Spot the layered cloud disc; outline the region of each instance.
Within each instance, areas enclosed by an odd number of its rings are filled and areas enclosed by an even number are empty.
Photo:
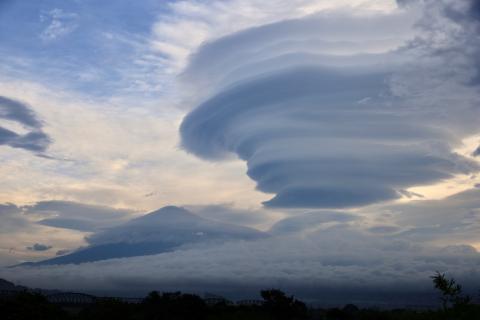
[[[400,197],[402,190],[411,186],[432,183],[459,174],[479,170],[475,162],[452,152],[464,136],[476,132],[472,116],[478,116],[477,96],[471,86],[461,84],[459,80],[436,72],[435,65],[443,56],[431,57],[425,69],[417,73],[414,62],[419,56],[429,60],[423,45],[416,46],[407,39],[413,37],[410,13],[402,11],[395,14],[351,16],[335,12],[250,29],[204,45],[193,58],[183,77],[190,85],[197,98],[203,101],[186,116],[181,126],[182,145],[189,151],[202,158],[213,160],[226,159],[233,153],[247,162],[249,176],[256,181],[258,190],[276,195],[264,204],[273,207],[345,207],[363,205]],[[412,87],[419,75],[437,77]]]

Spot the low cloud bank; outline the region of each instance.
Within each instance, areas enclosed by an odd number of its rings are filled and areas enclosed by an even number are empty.
[[[101,262],[70,265],[2,270],[1,277],[43,287],[96,292],[102,291],[120,294],[139,294],[155,289],[229,293],[233,295],[250,294],[261,288],[276,287],[292,292],[309,299],[315,299],[324,290],[343,293],[345,300],[364,292],[364,299],[374,292],[396,294],[409,293],[413,296],[430,291],[431,287],[429,276],[436,270],[447,271],[466,284],[467,290],[472,290],[480,284],[477,265],[480,261],[480,254],[473,249],[461,246],[447,248],[427,246],[390,238],[362,233],[345,226],[338,226],[328,229],[299,235],[278,237],[251,242],[232,242],[217,246],[206,246],[151,256],[109,260]]]

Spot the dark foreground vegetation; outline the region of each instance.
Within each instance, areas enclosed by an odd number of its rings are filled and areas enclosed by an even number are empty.
[[[471,297],[463,294],[461,286],[457,284],[455,280],[446,278],[444,274],[437,273],[432,278],[435,288],[439,291],[441,306],[438,310],[391,310],[361,309],[351,304],[342,308],[322,309],[308,308],[303,302],[274,289],[261,291],[262,300],[256,301],[244,301],[236,304],[217,298],[204,299],[192,294],[151,292],[147,297],[136,303],[114,298],[95,298],[82,304],[69,301],[53,301],[43,294],[24,291],[13,294],[3,294],[0,300],[0,319],[15,320],[19,319],[38,320],[76,319],[81,320],[111,319],[122,320],[194,320],[246,319],[253,320],[336,319],[340,320],[355,319],[361,320],[400,319],[443,319],[447,320],[464,319],[472,320],[480,319],[480,305],[473,303]]]

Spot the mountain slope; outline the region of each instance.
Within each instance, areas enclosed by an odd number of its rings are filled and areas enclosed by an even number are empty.
[[[200,217],[182,208],[169,206],[132,220],[122,225],[99,232],[88,238],[89,246],[66,255],[37,262],[23,264],[29,266],[78,263],[90,262],[115,258],[119,258],[157,254],[176,250],[200,243],[216,244],[234,240],[253,240],[263,238],[268,234],[251,228],[218,222]]]

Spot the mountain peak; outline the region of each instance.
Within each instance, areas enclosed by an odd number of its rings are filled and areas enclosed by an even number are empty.
[[[167,206],[115,227],[98,232],[87,238],[90,245],[86,248],[80,249],[67,255],[53,258],[31,264],[34,265],[62,264],[90,262],[116,258],[158,254],[177,250],[200,243],[220,244],[226,241],[259,239],[268,236],[262,232],[251,228],[223,223],[201,217],[181,207]]]
[[[193,215],[191,212],[182,207],[179,207],[171,205],[170,206],[166,206],[150,213],[148,214],[150,215],[154,214],[171,215],[169,214],[178,215],[185,215],[185,214],[189,215]]]
[[[151,222],[155,221],[156,222],[162,222],[162,221],[166,223],[171,222],[177,222],[185,220],[189,221],[192,220],[200,220],[201,218],[182,207],[172,206],[166,206],[164,207],[140,217],[136,218],[132,222],[136,223]]]

